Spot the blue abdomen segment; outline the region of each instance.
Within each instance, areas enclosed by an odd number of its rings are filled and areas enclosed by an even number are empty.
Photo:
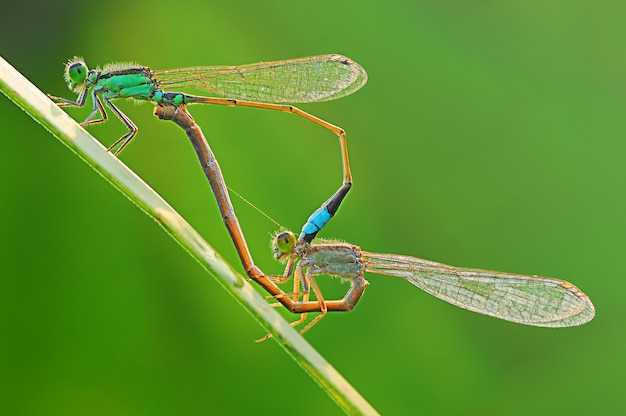
[[[309,243],[313,240],[318,232],[326,225],[336,212],[345,196],[351,187],[351,183],[346,183],[328,200],[308,218],[302,229],[299,239]]]
[[[332,214],[330,214],[325,206],[324,206],[317,209],[307,220],[302,229],[302,235],[312,235],[312,239],[328,222],[332,218]]]

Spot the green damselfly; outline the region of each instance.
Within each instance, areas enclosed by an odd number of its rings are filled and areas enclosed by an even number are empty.
[[[148,67],[127,63],[110,64],[103,67],[89,70],[83,58],[75,57],[66,63],[65,78],[69,88],[79,95],[75,101],[50,95],[61,106],[84,106],[89,92],[93,101],[93,111],[82,124],[89,125],[107,121],[107,115],[101,101],[128,127],[129,131],[109,148],[110,152],[117,147],[115,154],[119,154],[129,143],[138,131],[136,125],[112,103],[113,99],[128,98],[175,106],[183,104],[200,103],[261,108],[294,113],[311,121],[339,135],[345,143],[345,133],[342,129],[290,105],[296,103],[310,103],[334,100],[356,92],[367,82],[367,74],[361,66],[345,56],[333,54],[236,66],[194,67],[165,70],[153,70]],[[213,96],[208,97],[168,91],[173,88],[192,88],[204,91]],[[97,113],[101,115],[100,119],[93,120]]]
[[[131,119],[112,103],[113,99],[128,98],[174,106],[199,103],[259,108],[281,111],[296,114],[334,133],[339,137],[342,162],[342,185],[324,205],[309,218],[303,230],[305,241],[311,241],[317,233],[333,216],[352,185],[352,179],[345,130],[290,104],[297,103],[310,103],[334,100],[356,92],[367,82],[367,75],[364,69],[351,59],[336,53],[310,57],[237,66],[194,67],[165,70],[153,70],[148,67],[127,63],[110,64],[103,67],[89,70],[83,59],[76,57],[66,63],[65,78],[69,88],[78,94],[76,101],[49,95],[61,106],[83,107],[89,94],[93,102],[93,112],[83,121],[82,126],[105,122],[108,118],[103,102],[130,130],[107,149],[117,155],[132,141],[138,131]],[[191,88],[203,91],[214,96],[199,96],[169,90],[174,88]],[[94,119],[99,112],[101,118]]]

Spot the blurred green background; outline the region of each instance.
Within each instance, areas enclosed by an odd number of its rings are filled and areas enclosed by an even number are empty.
[[[367,68],[370,82],[362,91],[340,100],[301,107],[347,130],[355,187],[322,236],[344,239],[371,251],[408,254],[456,265],[559,277],[571,281],[592,297],[598,316],[587,326],[556,330],[520,326],[471,313],[446,304],[397,279],[369,274],[370,287],[354,312],[327,316],[305,336],[382,414],[503,415],[619,414],[624,411],[625,336],[623,307],[626,188],[626,69],[624,3],[611,1],[407,1],[226,2],[22,2],[4,3],[0,28],[0,54],[44,91],[73,99],[63,82],[63,62],[78,54],[92,67],[115,61],[133,61],[159,69],[198,65],[230,65],[331,53],[345,54]],[[210,277],[152,221],[6,98],[0,96],[3,142],[1,170],[0,397],[3,414],[47,415],[340,414],[339,409],[275,342],[254,343],[265,331]],[[338,143],[332,134],[297,117],[263,110],[195,106],[190,109],[214,148],[228,184],[286,227],[298,230],[306,217],[339,186],[341,176]],[[117,102],[141,129],[135,141],[121,159],[162,195],[234,266],[240,265],[191,147],[178,129],[153,117],[151,105]],[[234,203],[257,263],[267,271],[282,271],[270,256],[269,237],[276,227],[238,199]],[[122,124],[115,120],[88,129],[107,146],[125,132]],[[68,112],[81,122],[90,110],[73,109]],[[332,280],[325,286],[329,293],[346,289]]]

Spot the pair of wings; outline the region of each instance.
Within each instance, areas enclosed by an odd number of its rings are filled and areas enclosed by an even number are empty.
[[[194,67],[154,71],[154,77],[162,90],[170,90],[178,88],[195,88],[214,96],[268,103],[303,103],[333,100],[352,94],[367,83],[367,75],[364,69],[355,62],[344,56],[335,54],[317,56],[270,62],[263,62],[238,66]]]
[[[405,279],[433,296],[462,308],[501,319],[527,325],[546,327],[564,327],[581,325],[591,320],[595,314],[595,309],[588,296],[571,283],[559,279],[513,274],[477,269],[461,268],[408,256],[362,252],[361,256],[368,272],[395,276]]]

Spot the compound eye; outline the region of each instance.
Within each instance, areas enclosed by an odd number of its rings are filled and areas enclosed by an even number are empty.
[[[78,57],[74,57],[73,59],[67,62],[65,72],[65,80],[72,91],[75,87],[80,86],[85,83],[86,80],[89,75],[88,69],[83,59]]]
[[[296,238],[292,231],[285,231],[278,234],[274,239],[274,244],[273,244],[275,251],[279,251],[281,253],[285,254],[291,252],[294,248],[296,244]]]
[[[88,72],[86,64],[83,62],[75,62],[70,64],[67,68],[67,74],[69,81],[75,84],[79,84],[84,82],[87,76],[87,72]]]

